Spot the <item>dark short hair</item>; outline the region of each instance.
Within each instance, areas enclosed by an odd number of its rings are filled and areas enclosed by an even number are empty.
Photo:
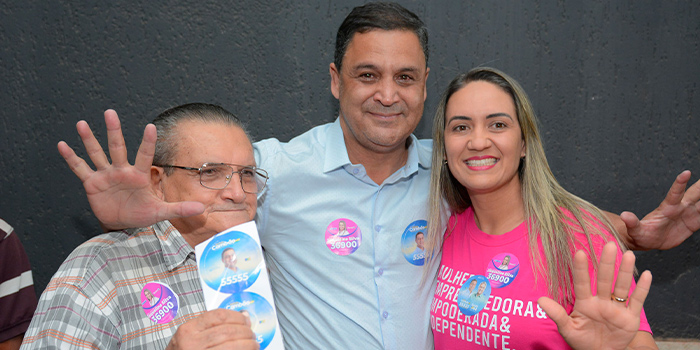
[[[250,141],[250,138],[245,127],[239,119],[232,113],[217,105],[202,103],[190,103],[170,108],[159,114],[152,122],[157,127],[157,138],[156,147],[153,160],[153,164],[171,164],[176,155],[178,141],[177,126],[180,122],[187,121],[193,121],[207,123],[218,123],[222,125],[236,126],[242,129]],[[170,174],[173,168],[165,168],[166,174]]]
[[[426,26],[419,17],[399,4],[388,2],[372,2],[361,6],[355,7],[345,19],[339,28],[337,33],[334,57],[334,63],[338,71],[341,71],[342,62],[347,48],[355,33],[364,33],[375,29],[388,30],[408,30],[414,32],[417,36],[425,56],[426,66],[428,61],[429,54],[428,43],[428,34]]]

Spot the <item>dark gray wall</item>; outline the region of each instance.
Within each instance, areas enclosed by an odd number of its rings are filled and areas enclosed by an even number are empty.
[[[62,138],[84,155],[74,124],[85,118],[105,140],[102,111],[114,107],[122,118],[132,161],[144,124],[165,108],[195,100],[220,104],[246,119],[255,138],[275,137],[286,140],[317,124],[333,120],[338,106],[329,91],[328,64],[332,61],[335,31],[350,9],[363,1],[305,1],[295,4],[277,0],[212,2],[182,1],[112,3],[65,1],[9,1],[0,5],[0,100],[2,104],[0,150],[1,192],[0,215],[16,227],[33,263],[37,290],[41,292],[60,263],[78,244],[101,231],[90,211],[81,184],[64,163],[54,146]],[[416,135],[429,138],[431,117],[440,91],[455,74],[480,64],[498,67],[517,78],[529,93],[540,116],[546,147],[554,172],[566,188],[611,212],[630,210],[643,215],[659,204],[676,175],[685,169],[693,170],[693,182],[700,176],[700,64],[700,1],[525,1],[519,2],[401,1],[425,20],[430,30],[431,68],[425,116]],[[672,251],[640,253],[638,266],[653,271],[654,283],[645,308],[656,335],[663,337],[697,337],[700,332],[700,302],[696,292],[700,286],[700,236],[696,235]]]

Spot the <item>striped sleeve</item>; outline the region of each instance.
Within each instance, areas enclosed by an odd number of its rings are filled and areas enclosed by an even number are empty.
[[[26,332],[37,304],[36,295],[34,289],[31,269],[28,258],[20,241],[10,225],[0,219],[0,311],[0,343]]]

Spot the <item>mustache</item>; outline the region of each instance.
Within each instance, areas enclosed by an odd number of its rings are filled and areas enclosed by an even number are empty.
[[[384,106],[378,103],[373,103],[366,106],[365,111],[374,114],[388,115],[393,114],[404,114],[405,110],[404,106],[400,104],[396,104],[389,106]]]
[[[241,203],[242,204],[222,205],[218,205],[211,207],[211,212],[222,211],[237,211],[244,210],[248,209],[249,206]]]

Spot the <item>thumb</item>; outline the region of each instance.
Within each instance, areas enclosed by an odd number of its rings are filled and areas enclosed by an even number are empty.
[[[634,230],[637,229],[640,224],[640,220],[638,218],[634,213],[627,211],[620,213],[620,218],[625,224],[629,232]]]
[[[189,201],[185,201],[183,202],[163,202],[161,207],[158,211],[157,217],[157,221],[169,220],[174,218],[187,217],[201,214],[204,212],[205,208],[204,204],[199,202]]]
[[[559,304],[552,299],[547,297],[541,297],[538,299],[538,303],[542,309],[546,312],[547,316],[554,321],[557,326],[560,330],[566,326],[570,320],[569,316],[564,308]]]

